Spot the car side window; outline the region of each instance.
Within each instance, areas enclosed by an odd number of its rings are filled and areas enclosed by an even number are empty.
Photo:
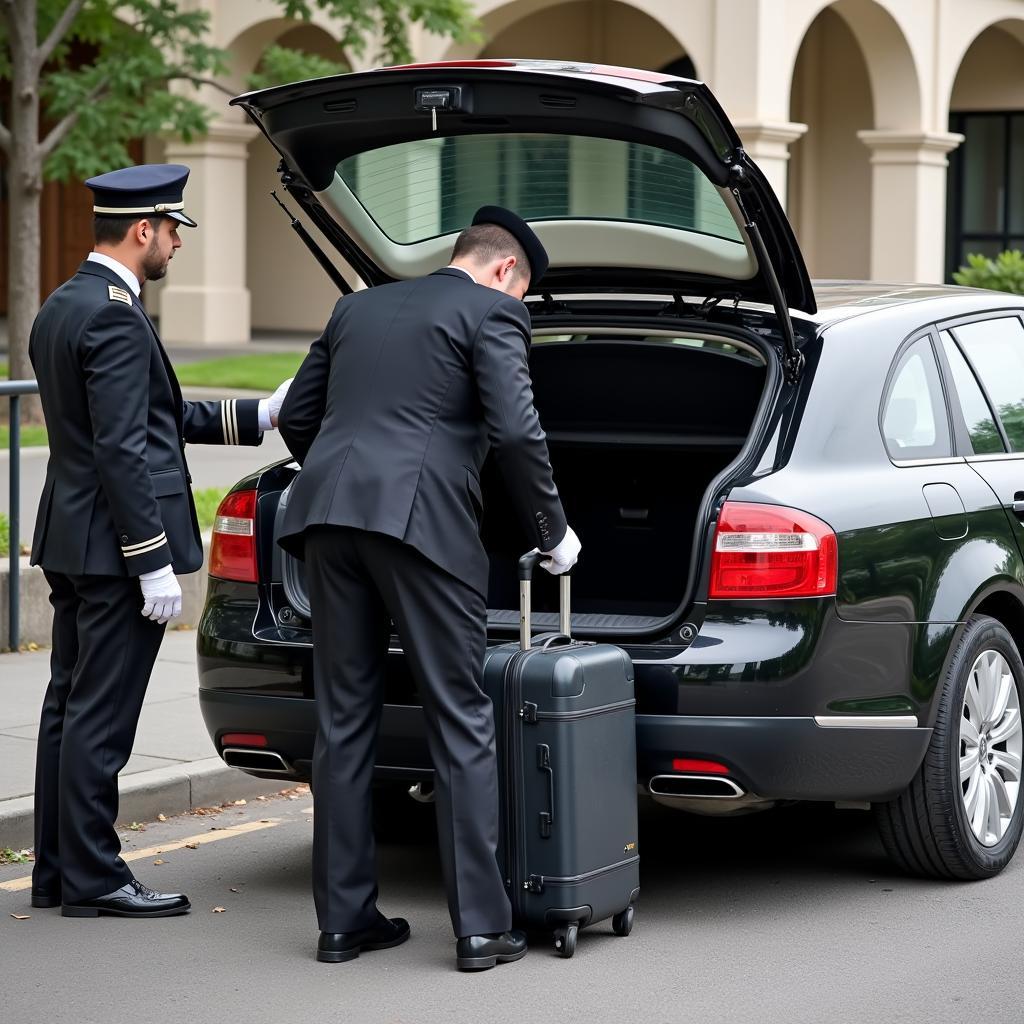
[[[948,331],[941,331],[940,335],[946,359],[949,366],[974,453],[978,454],[1005,453],[1005,446],[986,398],[963,354]]]
[[[951,332],[960,343],[978,376],[1004,429],[1012,452],[1024,451],[1024,326],[1017,317],[998,317],[955,327]]]
[[[911,344],[900,357],[886,399],[882,422],[885,443],[891,457],[896,460],[946,457],[952,455],[951,434],[936,361],[929,338],[922,338]]]

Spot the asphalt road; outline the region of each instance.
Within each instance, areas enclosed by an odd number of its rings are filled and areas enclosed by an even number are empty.
[[[129,835],[128,848],[149,851],[132,864],[139,877],[155,886],[189,892],[195,910],[187,917],[152,921],[74,920],[28,907],[27,891],[9,892],[10,881],[26,874],[25,866],[0,867],[0,1002],[5,1020],[63,1022],[353,1021],[359,1024],[494,1024],[534,1022],[643,1022],[647,1024],[772,1024],[1018,1020],[1024,989],[1019,960],[1024,909],[1024,862],[1020,858],[998,878],[984,883],[943,884],[906,879],[888,867],[866,813],[805,806],[731,820],[697,819],[648,804],[642,812],[642,893],[632,936],[615,937],[606,923],[582,931],[575,958],[563,961],[539,938],[524,961],[472,976],[457,972],[432,831],[415,806],[388,821],[390,840],[379,845],[382,910],[411,919],[412,939],[399,949],[369,953],[348,964],[321,965],[312,958],[317,934],[309,888],[312,801],[306,794],[229,808],[215,817],[183,816]],[[180,845],[198,836],[196,850]]]
[[[194,490],[209,487],[228,488],[248,472],[289,456],[286,447],[276,431],[265,434],[262,446],[240,446],[188,445],[187,457]],[[30,543],[39,499],[45,478],[48,448],[23,448],[21,463],[21,539],[23,544]],[[9,467],[11,458],[5,448],[0,454],[0,512],[8,512],[10,507]]]

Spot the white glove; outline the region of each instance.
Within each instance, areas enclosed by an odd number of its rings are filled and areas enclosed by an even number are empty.
[[[182,591],[171,566],[168,565],[160,569],[140,575],[139,579],[144,602],[142,615],[162,624],[166,623],[169,619],[180,616],[182,607]]]
[[[266,429],[262,422],[269,423],[270,428],[277,428],[279,415],[290,385],[294,378],[290,378],[282,383],[268,399],[261,400],[260,405],[261,421],[261,428]],[[263,419],[265,413],[266,420]]]
[[[581,543],[572,528],[567,526],[566,532],[563,538],[555,548],[541,553],[548,556],[547,560],[540,562],[541,567],[554,575],[560,575],[566,572],[574,566],[581,551]]]

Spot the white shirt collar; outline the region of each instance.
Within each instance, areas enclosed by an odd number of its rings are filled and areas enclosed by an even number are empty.
[[[465,273],[473,283],[477,284],[479,283],[473,274],[469,272],[466,268],[452,264],[450,264],[444,269],[454,269]]]
[[[140,296],[141,286],[135,274],[120,262],[105,254],[93,251],[86,256],[88,261],[96,262],[115,272],[126,284],[136,297]]]

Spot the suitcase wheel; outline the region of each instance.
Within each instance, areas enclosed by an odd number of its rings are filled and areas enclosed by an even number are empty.
[[[629,905],[626,909],[613,916],[612,923],[613,932],[619,936],[629,936],[633,926],[635,913],[633,905]]]
[[[563,958],[570,958],[574,955],[576,948],[578,932],[578,925],[574,923],[563,928],[556,930],[554,934],[554,944],[555,948]]]

